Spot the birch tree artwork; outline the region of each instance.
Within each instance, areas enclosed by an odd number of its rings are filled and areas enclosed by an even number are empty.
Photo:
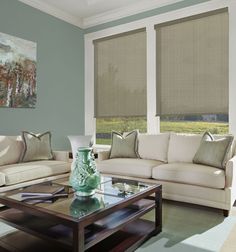
[[[2,33],[0,33],[0,107],[19,108],[35,108],[36,104],[37,93],[36,84],[36,56],[37,44],[33,42]]]

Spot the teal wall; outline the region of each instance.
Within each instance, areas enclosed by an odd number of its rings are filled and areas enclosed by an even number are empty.
[[[168,12],[172,11],[186,7],[193,5],[199,4],[204,2],[211,1],[209,0],[183,0],[183,1],[165,6],[157,8],[144,12],[130,16],[124,18],[109,22],[99,25],[91,27],[92,28],[85,29],[85,33],[89,33],[104,29],[115,26],[123,24],[152,16],[157,15]]]
[[[49,130],[52,132],[52,144],[54,149],[61,150],[70,148],[69,141],[66,136],[73,134],[84,134],[84,33],[87,33],[130,22],[143,18],[164,13],[192,5],[202,3],[210,0],[184,0],[180,2],[127,17],[83,30],[15,0],[0,0],[0,32],[15,36],[32,41],[37,42],[37,103],[35,109],[23,109],[0,108],[0,135],[18,135],[22,130],[26,130],[34,132],[43,132]]]
[[[34,132],[43,132],[49,130],[52,132],[52,144],[54,149],[61,150],[70,148],[69,141],[66,136],[70,134],[84,134],[84,50],[83,31],[77,27],[60,20],[28,6],[16,0],[0,0],[0,32],[15,36],[32,41],[37,42],[37,103],[35,109],[12,108],[0,108],[0,135],[18,135],[22,130],[26,130]]]

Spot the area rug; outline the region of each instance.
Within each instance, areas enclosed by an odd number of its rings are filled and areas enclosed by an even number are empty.
[[[142,245],[137,251],[138,252],[185,252],[234,252],[233,248],[236,248],[235,244],[236,218],[236,214],[231,214],[229,217],[225,218],[220,210],[187,204],[170,201],[164,201],[163,206],[163,229],[162,233],[152,238]],[[48,252],[54,251],[53,248],[39,239],[29,235],[26,243],[24,234],[0,222],[0,252]],[[152,211],[144,217],[151,220],[154,215]],[[61,252],[58,248],[56,252]]]
[[[163,229],[162,233],[152,238],[140,247],[137,252],[155,252],[159,251],[168,252],[218,252],[225,248],[225,244],[229,238],[231,233],[236,227],[236,216],[232,215],[226,218],[223,215],[222,211],[220,210],[187,204],[166,201],[163,205]],[[236,243],[235,240],[233,245],[231,242],[229,250],[224,250],[224,252],[236,252],[236,250],[231,250]],[[153,218],[149,213],[148,219]]]

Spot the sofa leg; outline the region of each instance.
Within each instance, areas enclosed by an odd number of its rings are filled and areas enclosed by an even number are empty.
[[[228,217],[229,215],[229,210],[227,210],[223,209],[223,213],[224,217]]]

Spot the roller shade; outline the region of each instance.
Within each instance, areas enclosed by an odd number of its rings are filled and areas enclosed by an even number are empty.
[[[228,98],[229,94],[228,81],[228,60],[229,54],[228,50],[229,36],[228,14],[227,9],[222,9],[215,11],[206,13],[188,18],[173,21],[156,26],[157,46],[157,115],[176,115],[199,114],[209,114],[228,113]]]
[[[119,117],[142,116],[146,115],[146,65],[146,33],[145,29],[141,29],[126,33],[124,33],[94,41],[95,65],[95,95],[94,100],[95,107],[94,109],[96,118],[109,117]]]

